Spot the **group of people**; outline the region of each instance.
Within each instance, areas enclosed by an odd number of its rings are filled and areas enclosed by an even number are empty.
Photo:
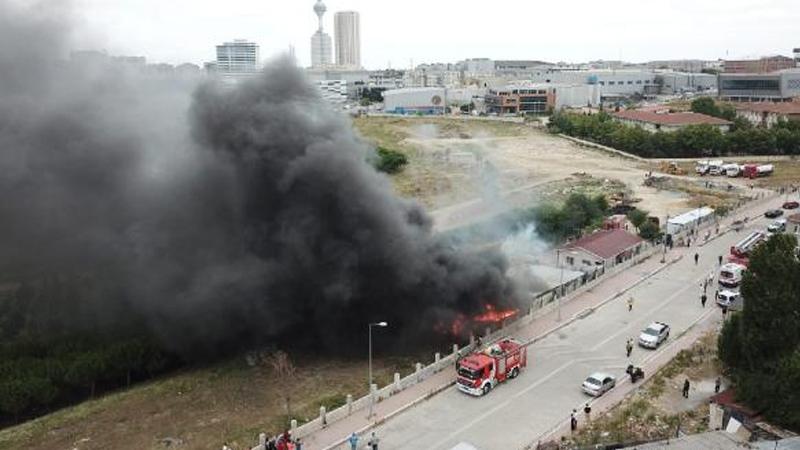
[[[367,443],[368,449],[373,450],[378,450],[379,438],[377,437],[375,432],[372,432],[370,438]],[[351,450],[358,450],[358,444],[360,439],[357,433],[353,432],[348,439],[350,446]]]

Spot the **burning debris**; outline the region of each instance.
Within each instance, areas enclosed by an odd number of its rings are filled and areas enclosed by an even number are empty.
[[[460,318],[476,315],[484,320],[505,316],[520,296],[506,275],[507,263],[500,253],[462,254],[431,232],[431,220],[417,203],[396,197],[388,180],[364,162],[369,149],[354,133],[347,119],[327,109],[301,72],[286,60],[272,62],[261,77],[234,90],[222,90],[211,82],[196,89],[164,78],[155,82],[106,68],[97,71],[56,63],[68,41],[58,14],[41,18],[47,8],[23,12],[0,3],[0,189],[4,198],[0,205],[0,248],[4,249],[0,266],[29,277],[36,273],[89,274],[90,283],[76,296],[72,326],[127,323],[135,316],[167,345],[185,353],[217,352],[282,339],[338,350],[362,338],[365,323],[378,319],[392,322],[396,339],[425,339],[438,322],[453,323],[451,331],[461,332]],[[489,312],[482,303],[485,298],[504,299]],[[14,54],[19,42],[26,42],[24,58]],[[24,67],[28,74],[21,73],[19,61],[34,61]]]

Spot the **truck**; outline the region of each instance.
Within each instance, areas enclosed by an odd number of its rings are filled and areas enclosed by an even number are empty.
[[[730,248],[731,255],[735,257],[744,259],[748,258],[753,249],[765,240],[765,234],[759,231],[755,231]]]
[[[743,176],[751,179],[759,177],[771,175],[774,171],[774,167],[772,164],[760,165],[751,164],[747,164],[743,166]]]
[[[476,351],[459,359],[456,365],[457,373],[457,386],[460,391],[476,396],[486,395],[499,384],[517,377],[522,369],[527,366],[527,347],[517,340],[507,337],[488,345],[485,349]]]
[[[714,160],[708,162],[708,174],[716,176],[724,174],[724,161],[720,160]]]
[[[725,174],[729,177],[734,178],[740,176],[742,173],[742,166],[741,166],[737,164],[727,164],[725,167]]]

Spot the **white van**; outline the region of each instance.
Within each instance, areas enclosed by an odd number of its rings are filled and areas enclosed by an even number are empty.
[[[726,307],[730,307],[735,301],[739,299],[740,295],[739,293],[731,290],[723,290],[718,293],[716,301],[718,305]]]
[[[742,280],[743,273],[746,269],[746,267],[740,264],[734,263],[726,263],[720,268],[719,277],[719,284],[725,287],[732,288],[738,287]]]

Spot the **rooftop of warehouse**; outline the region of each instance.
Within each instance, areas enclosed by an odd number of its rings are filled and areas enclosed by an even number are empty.
[[[613,229],[597,231],[581,238],[564,246],[565,249],[578,249],[586,251],[601,258],[605,259],[613,257],[624,251],[637,245],[644,241],[640,237],[621,229]]]

